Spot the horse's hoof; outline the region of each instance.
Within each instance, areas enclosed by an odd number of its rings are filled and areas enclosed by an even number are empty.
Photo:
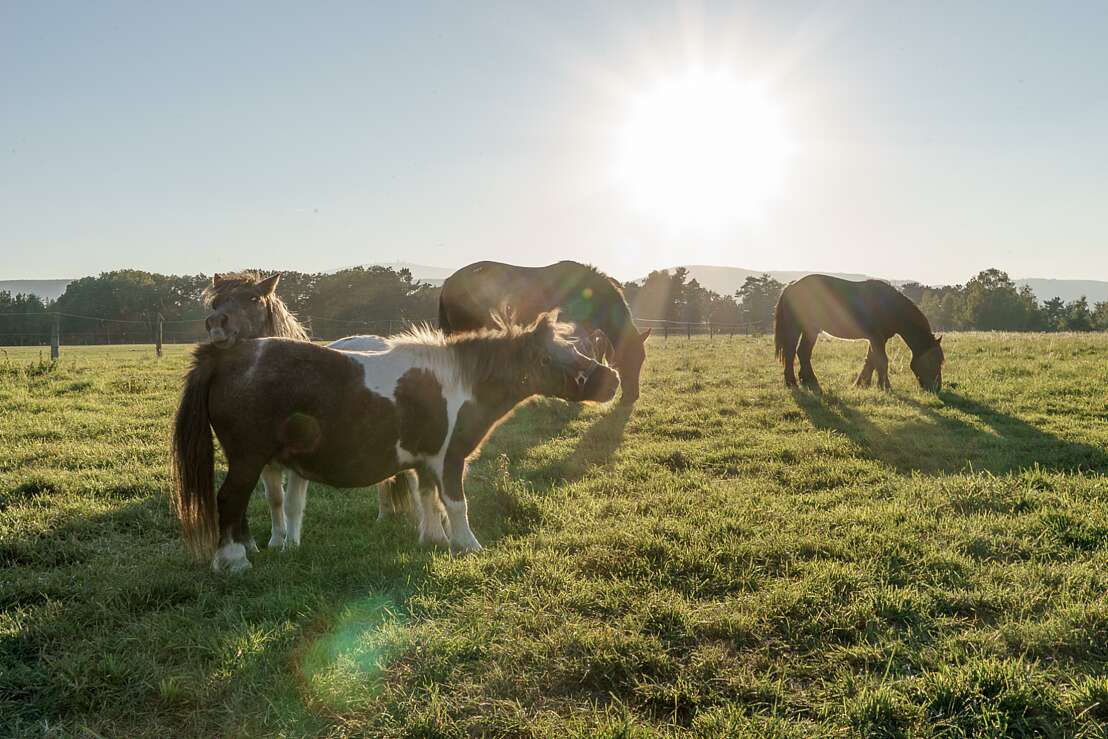
[[[458,544],[451,542],[450,547],[450,551],[452,555],[457,557],[464,556],[481,551],[483,548],[477,540],[473,538],[472,542]]]
[[[242,571],[252,566],[246,556],[246,548],[243,544],[235,542],[220,548],[213,557],[212,564],[212,571],[217,574],[225,570],[233,573]]]
[[[271,535],[271,538],[267,545],[267,549],[284,549],[286,544],[286,538],[284,534],[278,534],[276,533]]]
[[[420,536],[420,544],[424,546],[431,546],[447,548],[450,547],[450,543],[444,531],[429,533],[425,531],[421,531]]]

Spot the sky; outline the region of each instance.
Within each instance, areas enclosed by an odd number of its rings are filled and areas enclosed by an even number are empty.
[[[70,278],[123,267],[170,273],[208,273],[250,266],[319,271],[363,263],[400,260],[449,268],[486,258],[536,266],[566,258],[587,261],[625,280],[677,263],[848,272],[933,283],[963,282],[979,270],[996,266],[1016,277],[1108,279],[1108,2],[841,2],[417,3],[85,3],[0,0],[0,279]],[[663,200],[645,208],[632,197],[618,162],[637,99],[692,70],[708,70],[754,88],[770,105],[789,152],[771,187],[752,200],[745,189],[715,193],[735,207],[711,223],[674,222]],[[662,193],[701,192],[706,183],[655,172]],[[730,165],[762,145],[755,137]]]

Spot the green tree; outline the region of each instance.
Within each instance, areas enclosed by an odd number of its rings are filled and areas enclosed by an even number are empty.
[[[774,313],[777,301],[783,288],[783,284],[766,273],[759,276],[748,276],[735,294],[739,304],[741,319],[743,323],[749,324],[755,333],[767,332],[772,330]]]

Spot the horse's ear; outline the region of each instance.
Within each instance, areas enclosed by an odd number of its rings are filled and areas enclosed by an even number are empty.
[[[940,335],[936,337],[936,344],[940,344],[941,345],[943,337],[943,335]]]
[[[260,296],[267,296],[273,294],[278,284],[281,274],[277,273],[257,283],[255,287]]]
[[[650,335],[652,330],[651,328],[647,328],[646,330],[639,333],[639,337],[641,342],[645,343],[645,342]]]
[[[212,279],[212,286],[216,285],[223,280],[223,276],[218,273],[214,273]]]

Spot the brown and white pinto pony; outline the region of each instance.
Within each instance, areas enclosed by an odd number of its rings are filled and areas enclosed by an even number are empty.
[[[868,339],[869,348],[865,362],[854,384],[859,387],[868,387],[876,370],[880,388],[889,389],[888,362],[885,345],[892,336],[899,334],[912,351],[911,369],[923,389],[937,393],[941,389],[943,364],[945,360],[940,337],[935,336],[926,317],[912,301],[893,286],[880,280],[850,281],[817,273],[800,279],[784,287],[776,307],[775,322],[775,344],[777,357],[783,361],[785,386],[795,387],[794,356],[800,360],[800,383],[817,392],[821,389],[811,365],[812,351],[821,331],[842,339]]]
[[[276,465],[295,471],[301,478],[340,487],[370,486],[404,470],[418,469],[422,502],[421,539],[447,543],[436,501],[441,501],[449,518],[451,551],[464,554],[481,548],[469,525],[463,480],[466,458],[477,450],[491,429],[527,398],[539,394],[575,401],[609,401],[618,390],[618,373],[581,354],[567,338],[571,328],[545,313],[528,327],[509,326],[446,338],[441,332],[421,328],[387,340],[388,350],[375,353],[345,352],[308,343],[276,338],[242,341],[225,350],[209,345],[197,346],[176,417],[173,447],[176,510],[191,550],[213,556],[212,569],[238,571],[249,567],[247,544],[252,541],[244,513],[252,490],[265,467]],[[213,430],[227,456],[228,472],[217,494],[213,485],[214,459]]]

